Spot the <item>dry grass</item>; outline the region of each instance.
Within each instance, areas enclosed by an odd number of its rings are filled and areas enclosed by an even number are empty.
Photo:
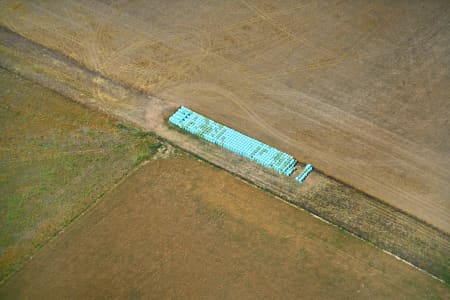
[[[16,269],[39,248],[68,224],[95,201],[116,182],[142,161],[151,158],[162,145],[154,136],[124,125],[118,124],[112,119],[71,102],[59,95],[4,70],[0,68],[0,146],[0,281]]]

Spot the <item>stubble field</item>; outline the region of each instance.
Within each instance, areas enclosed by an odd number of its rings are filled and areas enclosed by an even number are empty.
[[[30,39],[70,57],[110,78],[166,100],[186,105],[219,121],[293,154],[301,160],[311,162],[320,170],[427,222],[448,233],[450,226],[449,197],[450,193],[449,96],[449,24],[450,8],[447,1],[422,1],[386,3],[382,0],[368,3],[316,1],[205,1],[197,0],[181,2],[137,1],[5,1],[1,2],[0,19],[1,24]]]

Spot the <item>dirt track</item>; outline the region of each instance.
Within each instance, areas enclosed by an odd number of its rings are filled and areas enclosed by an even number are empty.
[[[449,33],[450,7],[447,1],[407,2],[386,3],[378,1],[368,3],[315,1],[282,1],[275,4],[268,1],[192,1],[181,2],[120,1],[107,4],[97,1],[49,1],[45,2],[3,1],[0,5],[0,22],[28,38],[70,56],[96,71],[146,92],[177,103],[188,104],[191,108],[293,154],[302,160],[311,162],[321,170],[450,233],[450,194],[449,79],[450,61]]]
[[[373,247],[303,212],[280,201],[273,201],[272,196],[237,179],[227,173],[190,158],[182,156],[152,161],[132,175],[103,199],[96,207],[45,248],[27,264],[25,268],[0,288],[0,298],[60,299],[71,298],[85,299],[112,298],[151,299],[183,298],[276,299],[434,299],[448,296],[448,287]]]

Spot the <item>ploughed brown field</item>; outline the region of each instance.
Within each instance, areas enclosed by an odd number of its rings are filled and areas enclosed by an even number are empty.
[[[191,0],[187,1],[63,1],[1,1],[0,6],[0,23],[27,38],[66,55],[114,80],[175,103],[184,105],[294,155],[302,161],[310,162],[320,170],[427,222],[450,233],[450,121],[450,6],[447,0],[417,1],[268,1],[264,0],[216,1]]]
[[[218,169],[184,154],[174,154],[170,157],[151,161],[139,169],[109,193],[91,210],[45,247],[18,273],[0,287],[0,298],[60,299],[67,298],[89,299],[94,298],[126,298],[135,299],[190,298],[321,299],[444,299],[450,295],[447,286],[376,248],[281,201],[274,201],[272,196]]]

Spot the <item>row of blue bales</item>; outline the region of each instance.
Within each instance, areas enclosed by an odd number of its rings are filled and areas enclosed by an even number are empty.
[[[210,142],[215,144],[235,153],[239,154],[264,166],[272,169],[283,175],[289,176],[294,172],[297,161],[294,157],[288,154],[243,134],[233,129],[205,117],[183,106],[182,106],[168,119],[172,124]],[[308,164],[304,171],[295,179],[299,182],[303,182],[312,170],[312,166]]]

